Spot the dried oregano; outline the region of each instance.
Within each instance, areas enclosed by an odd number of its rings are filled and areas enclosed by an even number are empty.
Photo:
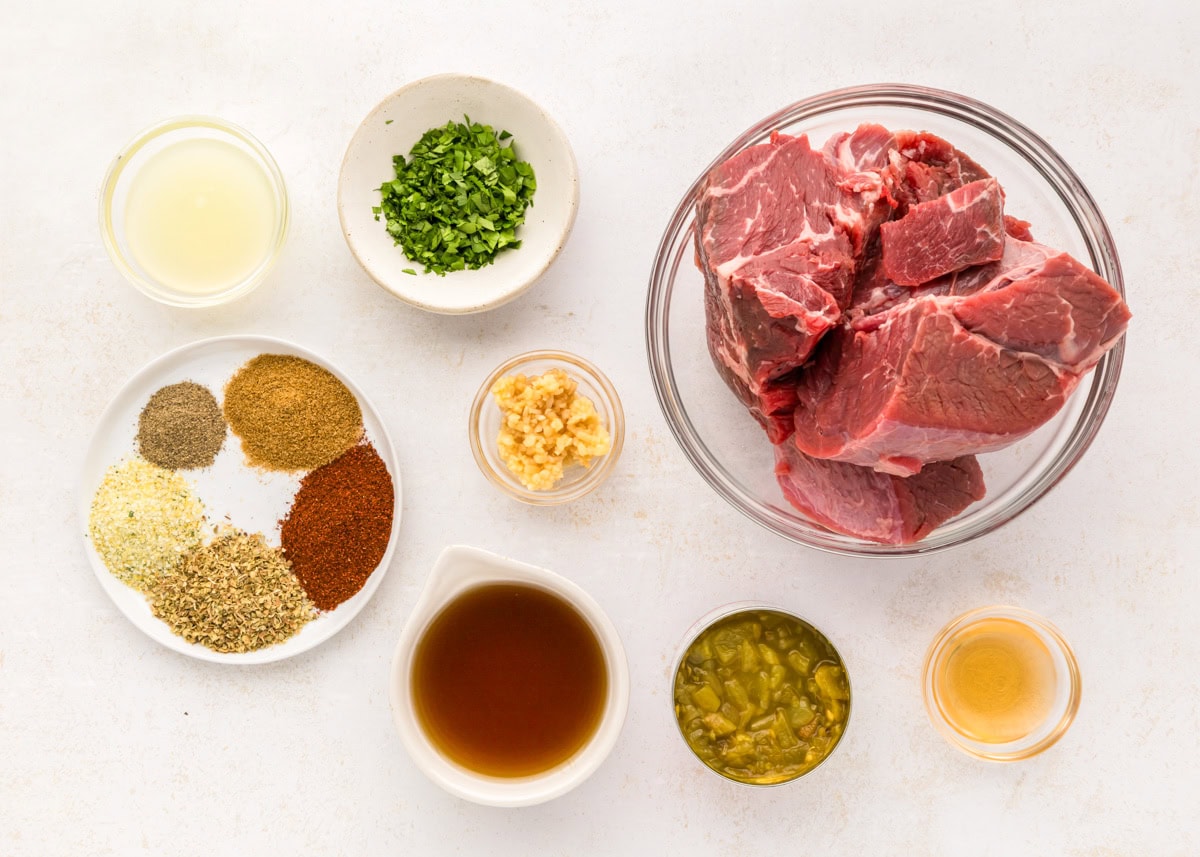
[[[317,612],[305,594],[280,549],[269,546],[261,534],[249,534],[234,530],[217,536],[210,544],[193,549],[171,570],[152,581],[147,593],[153,613],[184,639],[222,653],[244,653],[277,644],[295,635]]]

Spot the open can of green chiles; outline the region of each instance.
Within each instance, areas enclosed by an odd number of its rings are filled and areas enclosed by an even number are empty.
[[[707,767],[723,777],[750,786],[778,785],[793,781],[821,765],[836,749],[848,724],[851,706],[850,680],[840,653],[820,630],[792,612],[758,602],[738,602],[714,610],[697,621],[687,633],[672,674],[674,716],[684,742]]]

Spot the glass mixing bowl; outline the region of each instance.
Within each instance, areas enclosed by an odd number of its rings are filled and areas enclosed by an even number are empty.
[[[706,347],[702,276],[693,261],[694,203],[702,177],[713,167],[744,148],[764,142],[775,129],[793,135],[807,133],[816,147],[837,131],[851,131],[863,122],[876,122],[893,129],[925,130],[943,137],[974,159],[999,180],[1006,193],[1006,211],[1031,223],[1036,240],[1069,253],[1090,266],[1124,296],[1123,278],[1114,242],[1101,213],[1077,175],[1041,137],[1012,118],[974,99],[948,92],[909,85],[885,84],[844,89],[802,100],[761,120],[726,147],[684,194],[663,235],[650,278],[646,314],[647,349],[654,387],[668,424],[684,452],[703,478],[736,509],[775,533],[812,547],[846,555],[895,556],[926,554],[961,544],[994,531],[1027,509],[1065,476],[1093,441],[1115,393],[1124,352],[1123,338],[1082,382],[1056,417],[1010,448],[979,456],[988,495],[914,545],[882,545],[831,532],[813,523],[787,504],[774,478],[774,453],[762,430],[717,374]]]

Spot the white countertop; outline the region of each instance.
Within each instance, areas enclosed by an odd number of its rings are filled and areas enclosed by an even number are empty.
[[[1190,3],[977,3],[970,14],[943,5],[621,2],[581,11],[557,2],[240,5],[45,2],[6,9],[0,28],[0,172],[0,441],[0,854],[525,854],[1182,855],[1200,854],[1200,642],[1198,377],[1196,250],[1200,226],[1200,12]],[[915,561],[868,562],[823,555],[772,536],[741,517],[705,486],[675,445],[652,394],[642,338],[645,287],[654,249],[679,196],[710,158],[748,125],[792,100],[838,87],[889,79],[967,92],[1038,130],[1081,175],[1108,218],[1122,256],[1133,319],[1120,391],[1094,447],[1056,490],[1006,529],[958,550]],[[405,495],[399,549],[378,594],[346,631],[310,653],[272,666],[237,669],[190,660],[158,646],[127,622],[103,593],[85,559],[74,497],[85,449],[102,408],[127,377],[159,353],[202,337],[247,331],[286,337],[330,357],[376,400],[397,444]],[[437,552],[462,541],[564,572],[594,594],[621,631],[631,660],[632,692],[628,721],[614,754],[581,789],[544,806],[510,812],[468,805],[436,789],[410,763],[392,726],[385,685],[393,645]],[[396,302],[367,279],[344,246],[335,209],[335,176],[349,135],[375,102],[404,82],[451,69],[491,76],[532,94],[565,128],[579,160],[583,199],[573,237],[544,280],[518,302],[481,317],[436,318]],[[105,256],[96,224],[96,192],[109,159],[138,129],[168,115],[212,112],[246,126],[273,151],[289,183],[295,220],[284,259],[263,289],[225,309],[186,312],[159,306],[127,286]],[[839,643],[852,669],[856,710],[842,748],[823,770],[789,787],[751,791],[703,771],[677,737],[669,706],[669,662],[686,627],[713,606],[746,597],[797,605]],[[923,653],[934,632],[965,608],[1010,601],[1048,616],[1076,647],[1084,677],[1083,709],[1066,738],[1040,758],[1007,767],[976,762],[947,746],[925,719],[917,681]],[[608,372],[625,400],[630,434],[617,474],[595,495],[567,508],[537,510],[508,500],[483,481],[465,443],[466,408],[482,376],[508,355],[554,345],[584,353]]]

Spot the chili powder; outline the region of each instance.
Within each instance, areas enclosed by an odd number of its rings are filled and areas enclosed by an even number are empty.
[[[390,537],[394,510],[393,482],[385,464],[369,441],[355,446],[331,462],[312,471],[303,478],[288,514],[281,522],[281,543],[284,554],[309,598],[319,610],[331,610],[360,591],[385,554]]]

